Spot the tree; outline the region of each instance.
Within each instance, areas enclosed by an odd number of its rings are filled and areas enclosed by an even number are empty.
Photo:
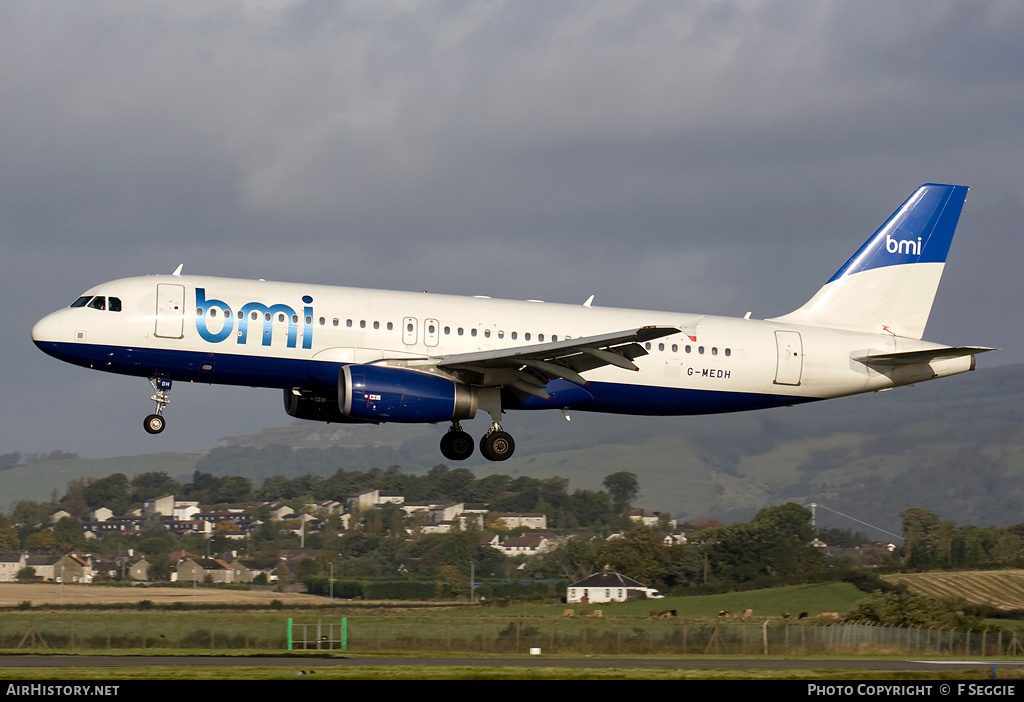
[[[661,535],[656,528],[638,524],[621,538],[607,539],[603,544],[599,553],[599,562],[607,565],[612,569],[645,584],[662,584],[672,559],[671,547],[666,545],[662,540]]]
[[[135,503],[141,503],[159,496],[176,493],[181,490],[181,485],[165,472],[159,471],[157,472],[149,472],[137,475],[131,480],[131,501]]]
[[[639,493],[639,483],[637,477],[633,472],[621,471],[609,475],[604,478],[602,485],[607,489],[612,501],[612,508],[616,514],[624,514]]]
[[[94,510],[104,507],[108,508],[116,515],[120,515],[127,511],[131,502],[129,479],[123,473],[116,473],[107,477],[94,481],[83,489],[83,497],[90,510]]]
[[[900,512],[900,516],[904,534],[904,544],[903,549],[904,561],[909,568],[926,568],[936,564],[938,557],[937,543],[939,536],[940,520],[934,512],[924,509],[915,507],[906,509]]]
[[[72,551],[84,547],[85,543],[85,539],[83,527],[80,521],[73,517],[63,517],[53,526],[53,535],[54,547],[63,552]]]

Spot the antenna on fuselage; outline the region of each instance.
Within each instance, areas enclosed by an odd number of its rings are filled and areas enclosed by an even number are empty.
[[[592,294],[583,304],[584,307],[591,307],[592,304],[595,298],[595,294]]]
[[[173,271],[172,276],[180,277],[183,267],[183,263],[182,263]]]

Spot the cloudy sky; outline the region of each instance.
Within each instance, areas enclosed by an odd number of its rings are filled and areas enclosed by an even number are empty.
[[[63,449],[91,457],[208,448],[220,437],[285,422],[278,391],[177,385],[164,436],[144,435],[141,418],[152,409],[148,381],[85,371],[42,355],[30,341],[31,324],[101,280],[171,271],[182,262],[187,273],[578,302],[596,293],[595,304],[761,317],[783,314],[803,303],[920,183],[942,181],[972,186],[925,338],[943,343],[999,346],[1003,351],[980,358],[981,366],[1024,362],[1024,332],[1019,321],[1024,203],[1024,5],[1017,1],[727,1],[522,0],[465,2],[267,0],[43,2],[0,3],[0,280],[7,306],[0,350],[4,402],[0,452]]]

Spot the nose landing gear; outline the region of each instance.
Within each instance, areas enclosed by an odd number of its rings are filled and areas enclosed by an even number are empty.
[[[156,393],[150,399],[156,402],[156,409],[155,413],[148,415],[144,421],[144,427],[147,432],[151,434],[159,434],[165,429],[166,422],[163,416],[163,410],[169,403],[169,395],[171,390],[172,382],[169,378],[156,377],[149,379]]]

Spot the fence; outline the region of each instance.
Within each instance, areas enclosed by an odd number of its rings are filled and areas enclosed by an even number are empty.
[[[751,655],[888,653],[898,655],[1024,656],[1024,647],[1015,632],[931,630],[916,628],[893,628],[854,623],[821,626],[801,623],[723,623],[712,621],[611,617],[603,619],[479,616],[423,616],[389,613],[365,613],[349,617],[313,618],[289,620],[279,614],[224,615],[158,614],[114,615],[62,614],[58,616],[35,615],[9,612],[0,617],[0,650],[148,649],[299,650],[364,652],[425,650],[459,652],[522,652],[539,647],[544,653],[679,654],[740,654]]]

